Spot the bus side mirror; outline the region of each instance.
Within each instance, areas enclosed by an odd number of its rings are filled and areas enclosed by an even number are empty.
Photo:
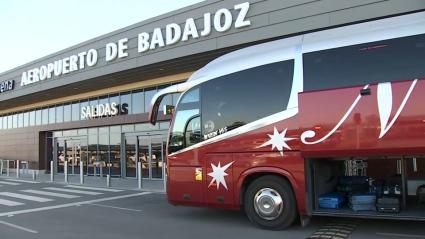
[[[164,105],[163,111],[164,115],[171,115],[173,114],[175,110],[175,106],[171,105]]]

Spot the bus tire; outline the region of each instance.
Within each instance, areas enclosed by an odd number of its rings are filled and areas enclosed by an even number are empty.
[[[264,229],[275,230],[282,230],[293,224],[297,215],[297,207],[295,197],[291,186],[288,181],[281,178],[281,177],[270,175],[259,177],[249,185],[244,196],[244,209],[247,216],[251,222]]]

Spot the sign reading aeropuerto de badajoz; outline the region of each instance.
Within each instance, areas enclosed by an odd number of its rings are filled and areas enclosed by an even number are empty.
[[[187,18],[183,24],[171,23],[161,27],[156,27],[150,32],[142,32],[137,35],[137,53],[140,54],[159,48],[165,47],[192,39],[196,39],[209,36],[212,32],[223,33],[233,28],[237,29],[250,26],[252,22],[246,17],[250,7],[249,1],[234,5],[232,8],[223,8],[219,9],[214,13],[207,12],[202,15],[202,23],[197,25],[194,18]],[[20,84],[21,87],[63,75],[86,68],[95,66],[97,64],[99,55],[98,50],[93,48],[68,56],[64,57],[32,69],[22,72]],[[128,47],[129,38],[127,37],[114,42],[110,42],[105,45],[105,62],[111,62],[117,59],[124,58],[129,56]]]

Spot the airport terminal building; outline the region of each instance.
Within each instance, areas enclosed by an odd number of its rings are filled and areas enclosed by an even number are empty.
[[[95,166],[114,177],[136,177],[136,162],[142,162],[142,174],[145,179],[159,180],[163,178],[162,170],[169,126],[169,117],[161,116],[158,124],[154,126],[148,123],[148,111],[151,98],[160,89],[186,80],[195,71],[221,55],[246,46],[314,31],[421,11],[425,10],[425,0],[400,1],[396,0],[209,0],[147,20],[87,41],[0,74],[0,159],[29,161],[32,169],[44,171],[49,169],[50,161],[54,162],[58,174],[64,171],[64,161],[69,162],[69,173],[79,173],[78,167],[83,161],[85,174],[93,176]],[[177,103],[179,94],[166,96],[161,104],[168,105]]]

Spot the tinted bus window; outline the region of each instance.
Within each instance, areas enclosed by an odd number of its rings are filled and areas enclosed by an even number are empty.
[[[199,88],[195,88],[186,92],[176,110],[175,117],[173,124],[172,133],[171,131],[169,142],[169,149],[170,153],[175,152],[191,145],[194,144],[193,140],[188,144],[185,139],[185,131],[192,130],[193,132],[192,128],[188,129],[189,125],[188,122],[197,117],[199,120]]]
[[[318,90],[361,85],[402,80],[408,80],[418,78],[425,77],[425,35],[414,36],[394,39],[350,46],[326,50],[304,54],[304,90]]]
[[[294,60],[289,60],[260,66],[227,75],[204,83],[201,90],[202,100],[202,127],[204,140],[246,124],[284,110],[286,109],[289,99],[293,78],[293,74]]]

